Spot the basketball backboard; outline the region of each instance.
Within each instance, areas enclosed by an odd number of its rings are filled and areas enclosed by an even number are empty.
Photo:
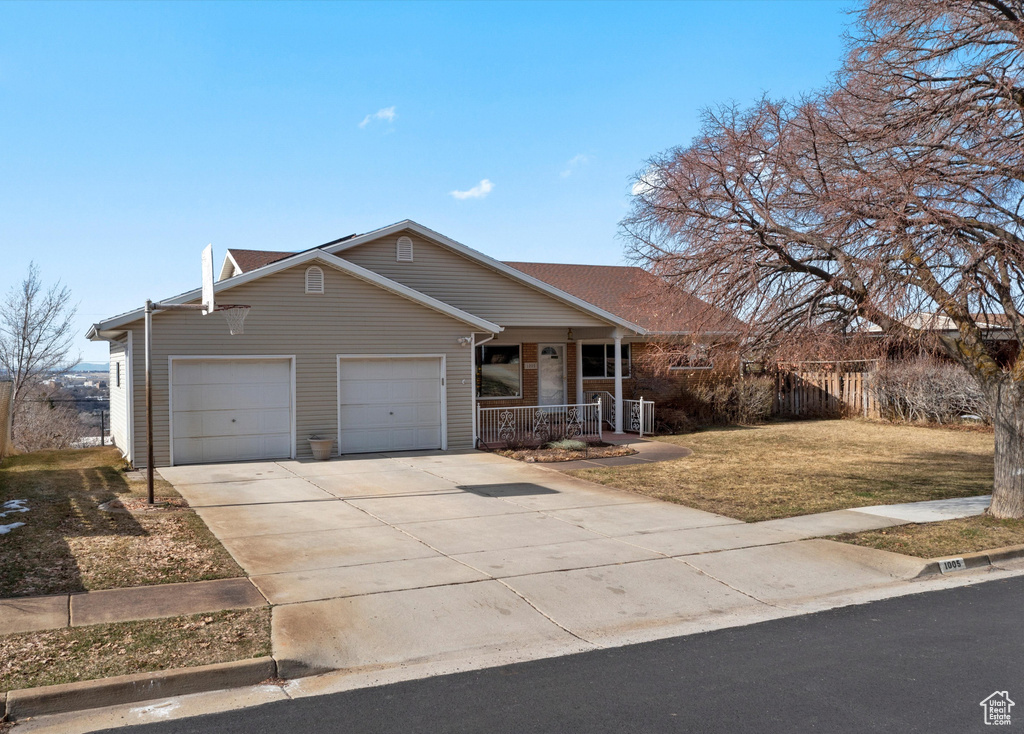
[[[210,315],[215,309],[213,258],[212,244],[208,244],[204,249],[201,256],[202,270],[202,303],[204,307],[204,315]]]

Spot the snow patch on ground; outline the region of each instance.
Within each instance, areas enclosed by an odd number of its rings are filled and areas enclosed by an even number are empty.
[[[17,499],[4,502],[0,507],[3,511],[0,514],[0,518],[4,518],[8,515],[15,513],[24,513],[29,511],[28,501]],[[25,522],[15,522],[8,524],[0,524],[0,535],[6,534],[17,528],[24,526]]]
[[[30,511],[27,505],[28,501],[17,499],[4,502],[0,509],[4,510],[0,514],[0,518],[4,518],[9,514],[17,512],[22,513]]]

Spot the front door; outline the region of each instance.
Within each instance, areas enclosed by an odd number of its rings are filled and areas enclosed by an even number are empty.
[[[538,344],[538,396],[540,405],[562,405],[566,403],[565,394],[565,354],[566,348],[564,344]]]

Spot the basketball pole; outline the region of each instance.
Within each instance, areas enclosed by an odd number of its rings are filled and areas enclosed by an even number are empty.
[[[203,304],[175,304],[156,302],[147,299],[145,307],[145,372],[146,414],[147,460],[147,498],[150,505],[155,504],[154,489],[154,455],[153,422],[152,367],[153,322],[153,314],[158,311],[172,310],[185,311],[207,310],[207,306]]]

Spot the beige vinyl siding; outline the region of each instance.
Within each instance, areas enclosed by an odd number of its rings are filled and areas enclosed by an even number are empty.
[[[487,268],[409,231],[405,231],[338,252],[338,256],[463,310],[505,326],[548,326],[567,327],[604,326],[608,323],[533,288]],[[413,241],[413,262],[398,262],[396,256],[397,241],[400,236],[409,236]]]
[[[453,449],[472,447],[471,394],[471,350],[458,344],[457,338],[467,336],[473,327],[341,272],[324,263],[325,294],[305,294],[305,270],[309,263],[305,263],[219,293],[217,302],[252,305],[242,335],[230,336],[222,314],[202,315],[196,312],[165,312],[154,315],[154,343],[153,347],[155,466],[167,466],[169,459],[168,411],[168,356],[295,355],[297,457],[311,457],[307,437],[314,434],[336,437],[338,429],[337,384],[337,354],[442,354],[446,355],[448,448]],[[145,465],[144,339],[141,321],[127,326],[135,329],[134,358],[139,389],[135,390],[137,465]]]
[[[116,446],[127,456],[129,447],[128,420],[128,405],[129,383],[127,350],[126,346],[127,336],[124,341],[110,344],[110,364],[108,381],[110,404],[109,416],[111,436]],[[118,383],[118,370],[120,370],[120,387]]]

